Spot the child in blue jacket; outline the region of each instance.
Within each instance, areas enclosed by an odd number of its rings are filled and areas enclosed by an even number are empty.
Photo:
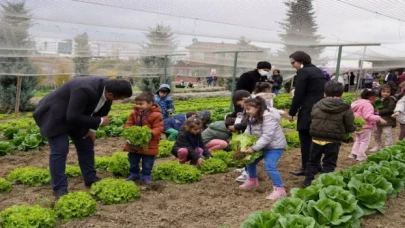
[[[167,134],[168,134],[167,140],[171,141],[175,140],[181,127],[186,120],[191,117],[195,117],[198,115],[194,112],[189,112],[186,114],[182,114],[176,115],[172,117],[165,119],[164,120],[164,133]]]
[[[167,84],[162,84],[157,91],[154,99],[154,103],[157,104],[160,108],[164,119],[168,118],[170,114],[172,114],[174,111],[174,106],[172,98],[169,95],[171,91],[170,86]]]

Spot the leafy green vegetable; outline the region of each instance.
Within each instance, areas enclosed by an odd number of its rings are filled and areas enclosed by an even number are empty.
[[[345,187],[346,185],[346,184],[343,180],[343,176],[339,175],[339,173],[338,173],[332,172],[334,173],[329,173],[321,174],[317,179],[312,182],[313,185],[320,185],[324,187],[331,186],[338,186]]]
[[[98,129],[96,132],[96,138],[98,139],[106,137],[106,135],[107,135],[105,130],[103,129]]]
[[[180,164],[176,161],[171,161],[169,162],[161,163],[153,167],[152,174],[152,179],[155,180],[159,180],[174,181],[175,183],[182,184],[192,183],[197,182],[201,180],[201,174],[200,170],[199,170],[193,166],[189,165],[184,165]]]
[[[80,168],[78,166],[66,165],[66,168],[65,173],[68,178],[81,176],[82,175],[81,172]]]
[[[57,220],[57,216],[55,212],[47,208],[43,208],[38,205],[31,206],[25,205],[14,205],[4,210],[0,214],[0,227],[5,228],[52,228],[56,226]]]
[[[389,182],[382,176],[376,173],[372,173],[369,171],[365,171],[365,172],[361,174],[357,174],[352,177],[358,180],[363,183],[367,183],[372,185],[385,191],[389,194],[392,194],[394,191],[392,184]]]
[[[9,142],[1,141],[0,142],[0,156],[4,156],[10,154],[11,154],[12,148]]]
[[[123,126],[119,126],[109,125],[101,129],[105,131],[107,136],[116,137],[122,136],[121,135],[124,129]]]
[[[296,214],[289,214],[279,218],[276,228],[315,228],[317,227],[316,222],[313,217],[306,217],[302,215]]]
[[[205,160],[203,165],[198,168],[200,169],[202,174],[210,174],[223,173],[228,172],[227,164],[223,161],[219,159],[213,158]]]
[[[343,176],[345,184],[346,183],[348,183],[355,174],[361,174],[371,166],[376,165],[378,165],[374,162],[367,162],[359,164],[346,169],[339,172],[338,173],[342,176]]]
[[[142,147],[145,151],[148,147],[148,144],[152,137],[151,129],[146,126],[141,126],[143,127],[137,126],[130,126],[132,127],[125,128],[122,135],[125,139],[129,141],[129,143],[135,147]]]
[[[109,165],[109,161],[110,163],[111,157],[109,156],[95,156],[95,168],[99,170],[107,170],[107,169]]]
[[[285,134],[286,139],[288,146],[294,148],[298,148],[300,147],[300,143],[299,136],[297,131],[293,131],[295,132],[290,132]]]
[[[100,199],[102,203],[107,205],[112,204],[116,204],[129,202],[140,196],[140,190],[133,181],[128,181],[121,179],[105,178],[100,181],[95,183],[92,185],[90,193],[96,196]]]
[[[255,151],[252,153],[247,153],[240,151],[239,153],[237,152],[234,153],[233,160],[235,160],[237,163],[241,163],[245,165],[250,164],[257,160],[259,158],[263,156],[263,155],[262,151]]]
[[[355,210],[357,205],[357,201],[354,195],[350,192],[346,190],[339,186],[328,186],[320,191],[319,194],[320,199],[326,198],[338,203],[342,206],[342,209],[344,213],[351,213]]]
[[[219,150],[211,152],[212,157],[215,158],[220,159],[226,163],[228,167],[243,167],[244,165],[244,163],[239,160],[235,160],[234,158],[235,156],[235,152],[233,151],[229,152],[222,150]]]
[[[8,127],[3,130],[3,136],[10,140],[14,138],[14,135],[18,133],[21,130],[14,124]]]
[[[296,120],[292,122],[288,120],[284,119],[281,119],[280,123],[281,127],[291,129],[296,129],[297,127],[297,122]]]
[[[7,192],[7,193],[11,191],[11,188],[12,186],[10,182],[3,178],[0,178],[0,192]]]
[[[328,226],[337,225],[348,222],[352,217],[351,215],[345,215],[342,207],[339,203],[332,200],[328,198],[322,198],[317,201],[309,201],[304,211],[304,215],[314,218],[317,223],[322,226]]]
[[[241,224],[240,228],[255,228],[264,227],[262,228],[271,227],[275,227],[279,218],[280,218],[280,214],[278,214],[270,212],[256,212],[251,214],[250,214],[248,218]]]
[[[115,152],[111,157],[108,166],[108,171],[121,176],[125,176],[129,175],[129,169],[130,165],[128,159],[128,153],[124,152]]]
[[[68,221],[76,219],[82,219],[89,216],[94,215],[97,211],[97,202],[86,192],[79,191],[77,192],[72,192],[68,194],[63,196],[56,202],[55,209],[57,215],[61,217],[64,221]]]
[[[364,215],[369,215],[378,212],[384,213],[384,207],[387,197],[387,192],[381,189],[375,187],[370,184],[362,183],[359,180],[353,179],[348,183],[348,187],[351,193],[355,196],[358,201],[358,204],[364,212]]]
[[[377,152],[372,154],[367,157],[367,161],[373,161],[377,163],[377,164],[381,161],[389,161],[391,159],[391,155],[390,151],[386,150],[382,150],[384,151]]]
[[[11,171],[8,176],[8,180],[12,182],[19,182],[25,185],[32,186],[36,186],[38,187],[47,184],[49,184],[51,180],[50,173],[48,169],[37,168],[33,167],[25,167],[21,168],[17,168]]]
[[[305,202],[301,199],[297,198],[285,197],[287,198],[282,198],[276,201],[273,205],[273,207],[271,211],[274,213],[277,213],[282,215],[295,214],[300,214],[302,211],[305,205]]]
[[[311,185],[303,189],[295,188],[291,189],[290,192],[292,197],[294,198],[298,198],[303,200],[306,202],[310,200],[315,200],[316,202],[319,198],[319,192],[322,188],[322,186],[320,185]]]
[[[239,152],[239,151],[243,152],[247,150],[248,148],[252,146],[258,141],[258,137],[248,134],[239,134],[233,133],[232,138],[230,142],[230,145],[234,151]]]
[[[403,190],[404,186],[404,181],[399,178],[399,174],[398,170],[394,169],[393,167],[389,166],[375,165],[377,166],[371,166],[369,169],[370,172],[382,176],[389,182],[392,184],[394,190],[391,195],[394,196],[398,193]]]
[[[121,117],[115,116],[114,115],[111,119],[109,124],[113,126],[115,126],[120,127],[124,125],[124,121]]]
[[[383,103],[381,99],[377,99],[376,102],[373,103],[374,108],[375,110],[379,110],[379,109],[383,108]]]
[[[169,157],[171,154],[172,149],[174,145],[175,141],[164,140],[160,140],[159,145],[159,152],[157,156],[157,158]]]
[[[357,117],[355,117],[354,120],[354,124],[357,130],[357,131],[361,131],[363,127],[366,123],[366,122],[363,118]]]

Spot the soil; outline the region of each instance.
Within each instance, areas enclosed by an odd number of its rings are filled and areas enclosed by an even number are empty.
[[[74,221],[58,225],[61,227],[107,227],[111,228],[138,227],[184,227],[207,228],[224,226],[237,227],[251,212],[259,210],[269,210],[274,202],[264,199],[271,190],[272,186],[261,164],[259,171],[260,187],[254,192],[245,192],[238,189],[238,183],[233,180],[239,175],[231,169],[227,174],[205,175],[201,182],[185,185],[179,185],[167,182],[156,182],[150,186],[141,186],[141,197],[134,202],[123,204],[106,206],[99,203],[97,214],[80,221]],[[39,204],[45,206],[51,206],[55,203],[50,186],[38,187],[29,187],[21,185],[14,185],[12,191],[8,194],[0,194],[0,211],[15,204]],[[396,198],[388,201],[385,215],[373,215],[363,219],[363,227],[388,227],[393,228],[405,227],[405,191]],[[17,167],[31,166],[47,168],[48,164],[49,147],[43,147],[41,151],[29,152],[18,152],[10,156],[0,157],[0,177],[6,177],[9,171]],[[299,187],[303,178],[290,175],[288,172],[299,167],[300,161],[300,149],[293,149],[284,153],[279,163],[279,167],[287,191],[294,187]],[[114,152],[122,149],[124,142],[121,138],[107,138],[102,140],[98,140],[95,147],[96,155],[110,155]],[[353,144],[343,144],[341,148],[338,165],[338,170],[356,164],[356,161],[347,158]],[[69,191],[90,190],[84,186],[81,177],[69,179]],[[77,159],[74,148],[72,145],[68,159],[68,164],[77,164]],[[113,175],[107,172],[98,172],[99,177],[108,177]],[[170,160],[174,158],[158,159],[158,162]],[[398,127],[393,137],[397,138],[398,132]]]

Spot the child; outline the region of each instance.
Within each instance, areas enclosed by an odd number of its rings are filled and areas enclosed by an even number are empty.
[[[246,110],[247,117],[243,120],[249,124],[245,132],[259,137],[259,139],[254,145],[247,149],[246,153],[252,153],[255,151],[263,151],[263,155],[255,161],[247,166],[249,178],[239,187],[242,189],[247,190],[256,189],[259,185],[256,170],[258,163],[264,158],[265,169],[273,182],[273,191],[266,199],[274,200],[287,196],[286,192],[283,186],[281,176],[277,168],[277,164],[281,156],[286,145],[286,140],[280,125],[281,116],[275,109],[267,108],[264,100],[261,97],[249,98],[244,101],[245,110]]]
[[[212,156],[205,146],[202,139],[201,134],[202,122],[200,118],[196,117],[189,117],[185,122],[176,139],[176,141],[173,147],[172,152],[173,155],[178,158],[179,163],[183,164],[189,161],[193,165],[202,165],[204,162],[203,157],[208,158]]]
[[[235,120],[236,119],[232,117],[228,117],[225,121],[217,121],[210,124],[208,128],[202,132],[202,136],[203,142],[206,146],[210,152],[217,150],[224,150],[229,147],[228,146],[229,140],[230,140],[232,136],[232,132],[230,131],[228,127],[234,125]]]
[[[382,119],[383,119],[388,123],[382,124],[383,123],[378,124],[376,129],[374,132],[375,142],[375,146],[369,151],[373,152],[381,150],[382,144],[381,136],[384,135],[385,146],[391,146],[393,141],[392,130],[393,127],[396,127],[396,120],[392,117],[396,104],[396,97],[392,96],[394,91],[390,85],[383,85],[380,87],[380,91],[379,95],[383,103],[383,107],[377,110]]]
[[[164,120],[164,133],[169,135],[167,139],[167,140],[171,141],[175,140],[181,127],[186,120],[187,119],[191,117],[195,117],[198,115],[194,112],[189,112],[186,114],[181,114],[165,119]]]
[[[399,140],[403,140],[405,137],[405,97],[403,93],[402,92],[398,98],[399,99],[394,110],[394,114],[391,116],[394,118],[400,123],[400,131]],[[405,83],[405,82],[401,83],[401,84]]]
[[[168,118],[170,114],[172,114],[174,111],[174,106],[172,98],[169,95],[171,91],[170,88],[171,87],[167,84],[162,84],[157,91],[154,100],[155,104],[157,104],[160,108],[164,119]]]
[[[378,78],[374,78],[372,86],[373,89],[378,89],[380,87],[379,80]]]
[[[128,143],[124,146],[124,151],[128,151],[128,158],[130,165],[130,176],[125,180],[129,181],[133,181],[141,179],[143,183],[147,184],[151,183],[151,172],[155,161],[155,157],[158,153],[158,146],[161,135],[163,131],[163,118],[159,106],[153,103],[154,97],[152,93],[146,92],[141,92],[135,99],[135,106],[123,128],[134,126],[146,126],[151,129],[152,137],[148,145],[148,149],[146,150],[134,147]],[[140,176],[140,172],[139,163],[142,159],[142,176]]]
[[[271,94],[272,87],[270,83],[266,82],[259,82],[256,84],[256,88],[254,94],[256,95],[254,96],[259,96],[263,98],[265,100],[267,107],[273,107],[273,100],[275,96],[276,98],[276,94],[272,93]]]
[[[312,110],[311,117],[312,120],[310,128],[310,133],[312,137],[312,143],[309,160],[308,160],[305,177],[303,184],[305,187],[309,186],[320,168],[322,154],[324,155],[322,162],[322,172],[325,173],[333,172],[336,167],[341,142],[346,139],[346,133],[354,132],[356,130],[354,124],[354,115],[349,104],[347,104],[341,99],[344,91],[344,87],[341,83],[334,81],[328,81],[325,85],[324,93],[326,97],[315,104]]]
[[[386,125],[386,121],[379,116],[374,114],[374,108],[372,104],[377,100],[377,92],[372,89],[364,89],[361,95],[361,99],[354,102],[351,105],[355,117],[359,117],[365,119],[366,123],[360,132],[355,132],[356,137],[355,138],[355,142],[349,157],[355,159],[359,161],[363,161],[367,158],[366,151],[369,145],[370,141],[371,133],[375,123],[379,122]]]
[[[199,112],[198,117],[201,119],[202,123],[202,127],[201,131],[203,131],[208,128],[208,123],[209,123],[211,119],[211,115],[210,111],[206,110],[203,110]]]

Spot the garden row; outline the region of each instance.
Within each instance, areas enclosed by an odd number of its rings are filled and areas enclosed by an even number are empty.
[[[280,199],[274,203],[272,209],[268,211],[252,213],[240,226],[244,228],[263,227],[280,227],[284,228],[291,227],[336,227],[361,228],[361,217],[377,213],[384,213],[384,208],[387,198],[396,196],[404,188],[405,176],[405,141],[401,141],[396,145],[386,148],[379,152],[373,154],[368,157],[366,162],[356,165],[341,171],[321,175],[308,187],[303,189],[295,188],[290,191],[291,197]]]

